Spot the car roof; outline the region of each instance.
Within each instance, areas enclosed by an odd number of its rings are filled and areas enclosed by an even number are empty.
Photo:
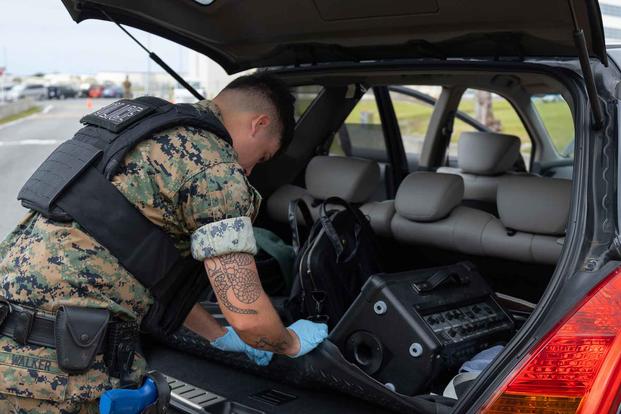
[[[218,0],[158,0],[156,8],[151,0],[120,1],[116,0],[61,0],[76,23],[89,19],[111,20],[148,31],[189,47],[210,57],[230,73],[252,68],[291,65],[303,65],[327,62],[350,62],[418,58],[482,58],[487,59],[537,57],[577,57],[578,53],[574,41],[576,25],[584,30],[588,54],[606,63],[606,55],[601,15],[597,0],[523,0],[517,1],[469,0],[466,8],[463,0],[363,0],[351,1],[315,0],[274,0],[252,1]]]

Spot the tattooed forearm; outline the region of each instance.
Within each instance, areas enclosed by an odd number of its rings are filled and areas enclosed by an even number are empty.
[[[254,258],[249,254],[240,253],[236,254],[232,254],[221,256],[219,259],[224,265],[229,266],[233,265],[242,266],[248,266],[252,264]]]
[[[244,304],[251,305],[260,297],[261,291],[261,287],[257,272],[253,264],[253,259],[251,255],[242,253],[236,253],[215,258],[208,264],[207,269],[208,273],[212,280],[212,286],[222,306],[235,313],[242,314],[257,314],[257,311],[253,309],[243,309],[231,303],[229,296],[232,293],[238,301]]]
[[[269,338],[261,337],[255,341],[253,345],[254,348],[270,351],[276,353],[283,354],[287,350],[289,345],[286,340],[274,341],[270,341]]]

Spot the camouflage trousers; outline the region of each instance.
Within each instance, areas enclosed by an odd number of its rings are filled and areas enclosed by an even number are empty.
[[[57,363],[55,349],[19,344],[7,337],[0,336],[0,414],[8,413],[31,414],[57,414],[98,413],[98,401],[102,393],[119,386],[118,378],[110,377],[102,355],[97,355],[91,368],[83,374],[70,375],[60,369]],[[146,360],[140,355],[136,353],[130,378],[138,383],[146,369]]]
[[[5,394],[0,394],[0,413],[5,414],[99,414],[98,402],[94,401],[71,403],[73,402],[55,402],[21,397]]]

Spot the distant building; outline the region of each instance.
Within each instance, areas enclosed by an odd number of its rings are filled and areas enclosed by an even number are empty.
[[[232,75],[228,75],[217,63],[203,55],[191,50],[188,53],[188,65],[187,80],[192,81],[199,81],[203,87],[208,98],[212,98],[233,79],[244,73]]]
[[[53,73],[51,74],[47,74],[43,76],[44,80],[47,85],[56,85],[60,84],[67,85],[72,85],[76,86],[80,84],[81,80],[81,76],[77,75],[65,73]]]
[[[600,0],[600,9],[602,14],[605,34],[607,44],[621,44],[621,0]]]

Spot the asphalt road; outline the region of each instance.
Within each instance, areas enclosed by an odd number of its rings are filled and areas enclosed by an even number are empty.
[[[43,112],[10,124],[0,125],[0,239],[4,238],[6,234],[12,230],[19,219],[27,212],[19,203],[16,198],[21,187],[34,171],[59,144],[68,139],[81,127],[79,120],[82,116],[113,101],[106,99],[92,100],[93,108],[88,109],[86,99],[74,99],[61,101],[41,101],[41,106],[45,108]]]

